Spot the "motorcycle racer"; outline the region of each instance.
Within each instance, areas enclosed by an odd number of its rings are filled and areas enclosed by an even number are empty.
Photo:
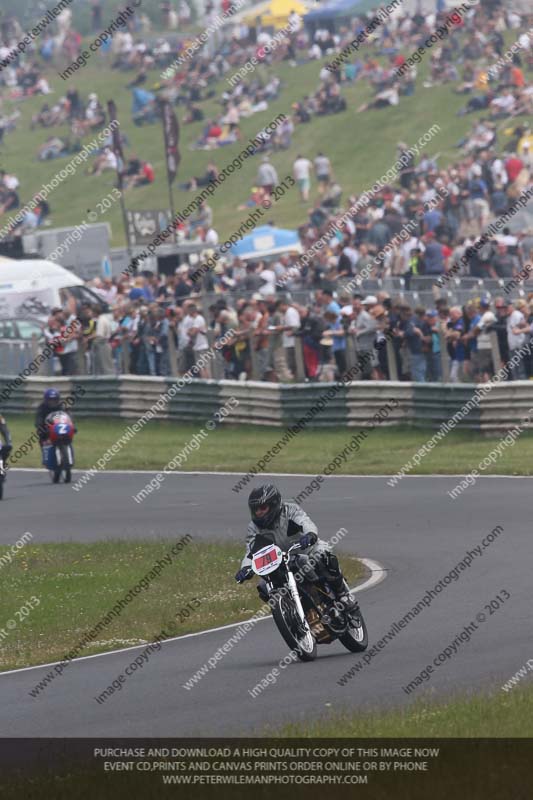
[[[54,388],[50,388],[45,391],[43,396],[43,400],[36,410],[35,425],[41,445],[48,437],[46,419],[49,414],[58,411],[65,411],[65,405],[58,390]]]
[[[253,576],[251,553],[255,539],[258,535],[272,542],[285,551],[298,541],[301,547],[300,554],[295,557],[298,568],[309,580],[315,582],[326,581],[334,592],[338,601],[348,610],[357,609],[357,603],[351,596],[336,555],[332,553],[328,543],[319,539],[317,526],[296,502],[283,501],[279,490],[274,484],[267,484],[252,490],[248,500],[251,516],[246,539],[246,552],[235,578],[239,584]],[[268,600],[264,581],[260,580],[257,589],[262,600]]]

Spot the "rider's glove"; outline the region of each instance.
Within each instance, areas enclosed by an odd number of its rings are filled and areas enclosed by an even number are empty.
[[[242,583],[247,580],[251,578],[253,574],[253,570],[248,566],[242,568],[235,574],[235,579],[238,583]]]
[[[316,543],[318,536],[314,533],[308,533],[301,536],[299,543],[302,549],[308,548]]]

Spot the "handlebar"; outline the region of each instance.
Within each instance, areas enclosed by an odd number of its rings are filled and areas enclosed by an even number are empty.
[[[293,545],[288,549],[287,554],[288,555],[294,550],[300,548],[301,548],[301,544],[298,542]]]

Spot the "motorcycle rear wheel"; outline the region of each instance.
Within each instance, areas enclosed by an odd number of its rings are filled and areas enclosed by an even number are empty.
[[[315,660],[317,653],[317,643],[310,631],[304,636],[298,635],[297,631],[293,631],[294,625],[294,621],[298,620],[297,611],[291,598],[283,597],[279,597],[275,606],[272,611],[272,615],[276,625],[282,637],[291,650],[295,652],[299,660],[306,662]]]

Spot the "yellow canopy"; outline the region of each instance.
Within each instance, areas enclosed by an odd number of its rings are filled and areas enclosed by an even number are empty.
[[[261,24],[267,27],[272,26],[277,29],[285,27],[288,22],[289,15],[293,10],[302,17],[307,13],[307,8],[305,4],[299,0],[273,0],[265,9],[260,11],[260,7],[256,6],[252,13],[245,17],[245,22],[249,24],[253,23],[258,16],[261,18]]]

